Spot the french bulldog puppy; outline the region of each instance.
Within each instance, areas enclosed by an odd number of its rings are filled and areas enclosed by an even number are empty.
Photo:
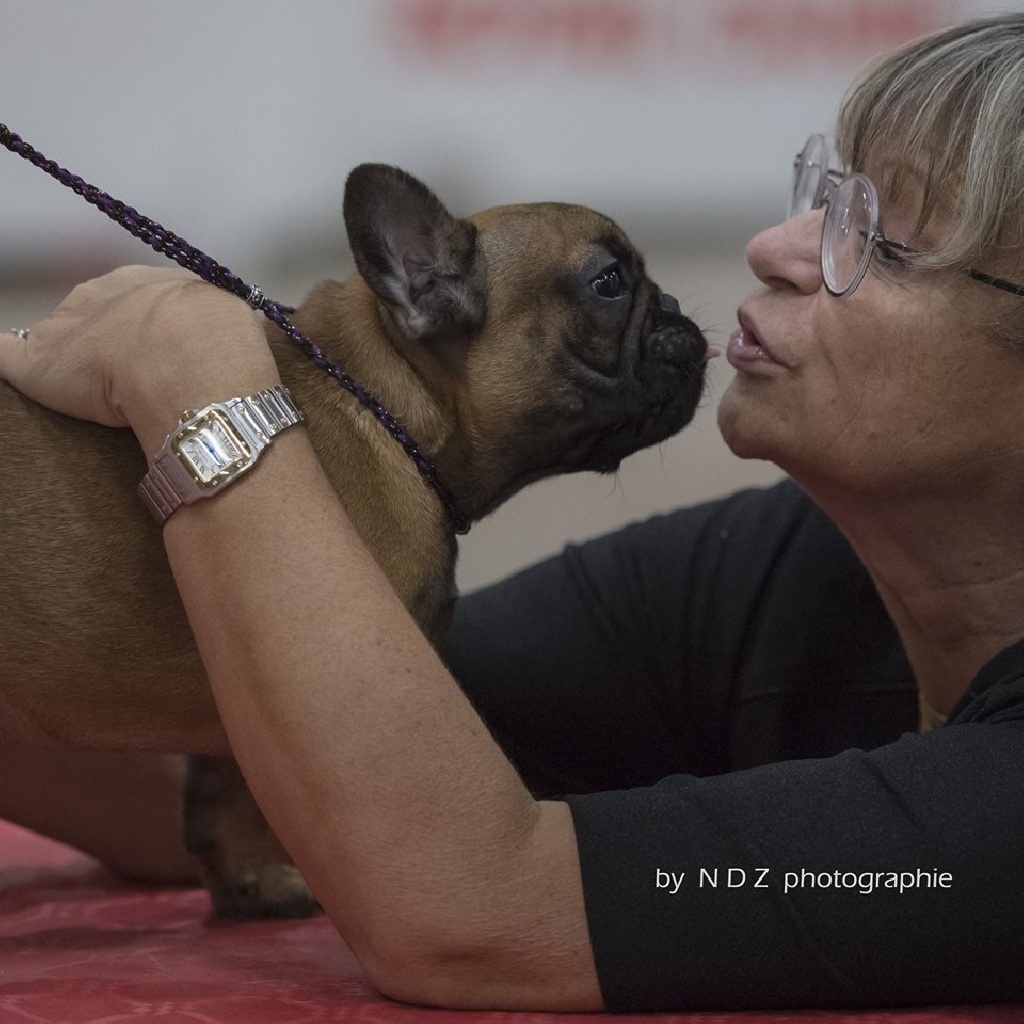
[[[557,203],[503,206],[463,219],[452,216],[426,186],[397,168],[370,163],[354,169],[346,184],[343,215],[358,274],[314,287],[292,320],[395,416],[430,457],[467,520],[483,517],[527,483],[552,474],[582,470],[613,472],[625,455],[670,437],[690,421],[702,393],[707,346],[699,329],[646,274],[642,258],[615,222],[587,208]],[[226,916],[300,916],[316,905],[255,806],[233,761],[164,554],[159,529],[135,495],[147,464],[132,435],[53,414],[0,383],[0,562],[0,726],[37,742],[196,754],[186,799],[186,842],[198,859],[217,912]],[[306,417],[305,427],[349,517],[426,635],[439,644],[454,600],[455,533],[450,516],[412,461],[369,411],[268,324],[267,331],[281,375]]]

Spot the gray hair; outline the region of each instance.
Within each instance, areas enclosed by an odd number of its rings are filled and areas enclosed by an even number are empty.
[[[949,230],[940,246],[917,261],[923,266],[957,268],[997,264],[1020,270],[1024,265],[1024,14],[1015,13],[968,21],[911,43],[870,66],[852,85],[841,106],[836,137],[838,152],[850,168],[863,168],[867,157],[880,154],[898,157],[886,179],[877,183],[883,190],[897,196],[902,185],[902,170],[912,167],[924,175],[924,207],[916,230],[920,230],[936,210],[941,210]]]

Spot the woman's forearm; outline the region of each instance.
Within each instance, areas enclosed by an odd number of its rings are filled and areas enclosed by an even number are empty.
[[[169,558],[236,755],[260,804],[339,930],[390,994],[458,1004],[460,991],[465,1005],[511,1005],[500,990],[523,1005],[584,1008],[600,1006],[588,945],[571,822],[564,805],[535,803],[350,527],[301,429],[279,437],[258,468],[217,498],[175,513],[164,531]],[[425,996],[421,994],[424,973],[433,976]]]

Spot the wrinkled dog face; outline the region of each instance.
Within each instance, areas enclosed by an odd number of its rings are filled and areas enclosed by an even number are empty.
[[[578,385],[593,440],[582,467],[608,473],[617,469],[620,460],[635,451],[667,439],[691,421],[702,393],[708,348],[703,335],[694,322],[682,314],[677,300],[663,291],[646,275],[642,258],[622,237],[608,236],[580,271],[561,281],[575,324],[566,342],[566,374]]]
[[[506,459],[515,450],[522,474],[530,478],[578,470],[613,472],[625,456],[674,435],[692,419],[702,394],[708,346],[700,330],[646,274],[642,258],[614,222],[588,208],[546,203],[493,209],[470,218],[479,228],[478,242],[486,255],[489,290],[487,324],[470,352],[465,405],[472,406],[476,394],[495,387],[499,376],[519,393],[520,423],[500,431]],[[516,257],[524,252],[536,254],[531,262]]]

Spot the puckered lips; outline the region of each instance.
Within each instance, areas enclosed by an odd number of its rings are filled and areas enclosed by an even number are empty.
[[[782,364],[775,358],[762,339],[752,318],[742,307],[738,312],[738,326],[731,334],[726,351],[727,361],[737,370],[744,373],[753,373],[762,372]]]

